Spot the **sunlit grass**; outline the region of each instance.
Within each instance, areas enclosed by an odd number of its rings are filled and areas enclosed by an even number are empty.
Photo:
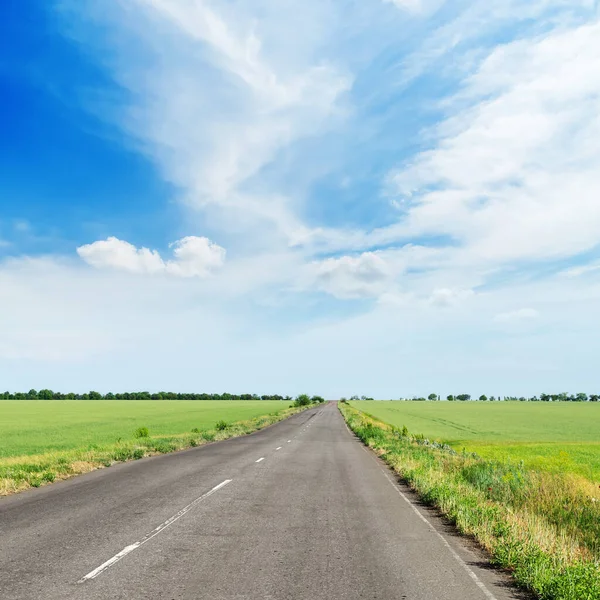
[[[502,460],[509,460],[513,462],[522,462],[526,467],[558,474],[568,472],[576,474],[587,479],[593,483],[600,483],[600,441],[596,442],[579,443],[571,442],[545,443],[502,443],[468,442],[452,445],[459,450],[464,447],[467,451],[476,453],[483,458]]]

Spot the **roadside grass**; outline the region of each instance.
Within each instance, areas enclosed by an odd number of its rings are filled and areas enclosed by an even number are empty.
[[[313,406],[309,405],[304,407],[284,408],[267,415],[261,415],[251,419],[226,423],[226,428],[220,429],[218,423],[201,431],[197,426],[185,432],[172,435],[152,435],[152,431],[145,427],[130,430],[129,436],[118,438],[116,442],[101,444],[91,444],[82,447],[46,452],[35,455],[0,457],[0,496],[4,496],[64,479],[122,462],[199,446],[207,443],[244,435],[259,430]]]
[[[534,470],[521,463],[485,459],[469,452],[457,452],[447,444],[431,441],[422,435],[411,435],[408,430],[382,422],[351,406],[340,403],[339,407],[348,424],[361,440],[383,458],[427,502],[437,507],[464,533],[475,537],[490,553],[495,564],[510,570],[518,582],[544,600],[600,600],[600,489],[578,474]]]

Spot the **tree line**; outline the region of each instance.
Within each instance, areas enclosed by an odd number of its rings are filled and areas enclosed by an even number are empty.
[[[36,390],[32,389],[27,392],[8,392],[0,393],[0,399],[7,400],[249,400],[253,401],[268,400],[294,402],[297,406],[325,402],[321,396],[310,396],[303,394],[295,398],[288,395],[271,395],[216,393],[195,393],[161,392],[152,393],[147,391],[114,393],[110,392],[103,394],[96,391],[90,391],[86,393],[62,393],[47,389]]]
[[[446,401],[483,401],[510,401],[533,402],[600,402],[600,395],[583,393],[571,394],[567,393],[553,394],[542,393],[538,396],[527,397],[523,396],[519,397],[515,396],[488,396],[484,394],[478,397],[473,397],[469,394],[447,395]],[[426,397],[399,398],[399,400],[406,401],[441,401],[441,396],[433,393]]]

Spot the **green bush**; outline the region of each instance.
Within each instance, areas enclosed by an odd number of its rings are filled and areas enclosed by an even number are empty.
[[[148,438],[149,436],[149,431],[147,427],[139,427],[134,433],[134,437],[139,439],[142,438]]]
[[[137,460],[143,458],[145,454],[145,452],[143,448],[136,448],[133,452],[133,453],[132,457]]]
[[[222,431],[226,430],[229,426],[229,425],[226,421],[222,420],[221,420],[217,422],[215,427],[217,431]]]
[[[298,407],[307,406],[311,404],[311,398],[306,394],[301,394],[296,398],[294,402],[294,406]]]

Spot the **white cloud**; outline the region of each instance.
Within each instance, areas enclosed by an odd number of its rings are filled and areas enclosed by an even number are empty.
[[[175,259],[171,261],[167,261],[165,266],[168,273],[184,277],[203,277],[207,275],[212,271],[221,267],[225,260],[226,253],[225,249],[212,242],[206,237],[187,236],[172,244]]]
[[[394,230],[409,235],[432,233],[449,235],[460,241],[463,247],[462,258],[485,264],[566,257],[591,249],[597,244],[600,225],[600,172],[597,167],[600,162],[600,121],[598,99],[600,93],[600,22],[534,39],[516,42],[496,49],[466,84],[457,100],[470,104],[439,126],[437,146],[421,154],[410,166],[395,173],[393,179],[400,195],[410,199],[405,221]],[[460,261],[461,253],[452,253]]]
[[[500,323],[514,323],[530,321],[538,319],[540,315],[537,310],[530,308],[524,308],[498,314],[494,317],[494,321]]]
[[[521,0],[490,0],[484,3],[459,1],[445,4],[450,8],[450,17],[437,24],[434,30],[427,31],[422,44],[403,60],[401,82],[405,84],[434,68],[441,75],[447,76],[451,73],[463,73],[472,72],[473,68],[488,54],[490,49],[497,44],[498,34],[504,37],[511,28],[518,29],[521,38],[558,25],[562,27],[595,17],[595,9],[592,0],[529,0],[525,3]],[[424,0],[426,6],[436,9],[446,1]],[[405,0],[408,6],[415,5],[411,0]],[[402,0],[396,0],[401,7]]]
[[[77,248],[77,252],[84,261],[95,268],[107,268],[135,273],[148,274],[165,273],[180,277],[204,277],[223,265],[225,259],[226,251],[221,247],[204,237],[187,236],[172,244],[174,259],[165,261],[161,257],[158,251],[145,248],[137,248],[131,244],[113,237],[82,246]]]
[[[318,262],[313,263],[314,282],[316,287],[338,298],[362,298],[379,296],[386,287],[391,275],[389,265],[379,253],[367,252],[357,256],[344,256],[337,258],[331,258]]]
[[[210,3],[191,0],[125,0],[108,8],[104,2],[94,2],[97,18],[108,22],[120,45],[102,49],[116,81],[128,91],[128,102],[107,112],[136,142],[137,147],[151,157],[165,178],[180,188],[185,206],[208,213],[221,229],[235,232],[235,240],[256,235],[282,238],[286,242],[304,233],[305,227],[296,213],[295,200],[256,176],[280,158],[282,151],[301,140],[333,129],[345,117],[344,95],[353,83],[350,74],[318,51],[327,41],[331,29],[324,24],[334,22],[339,9],[327,3],[255,0],[231,3],[219,1]],[[81,36],[89,48],[91,38],[82,30]],[[131,9],[135,10],[136,18],[131,20]]]
[[[147,273],[151,274],[164,271],[165,265],[158,252],[144,248],[138,249],[133,245],[125,241],[120,240],[115,237],[110,237],[105,240],[92,243],[77,248],[77,252],[84,261],[96,268],[112,268],[137,273]]]

